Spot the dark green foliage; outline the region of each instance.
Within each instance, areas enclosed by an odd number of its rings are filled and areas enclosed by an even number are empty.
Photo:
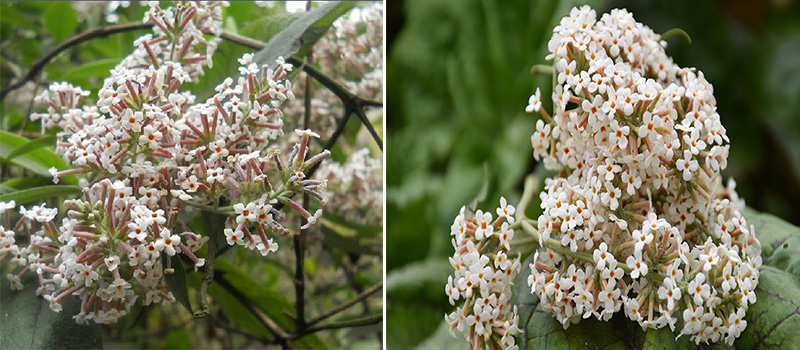
[[[50,310],[49,303],[35,293],[38,284],[31,272],[21,279],[24,286],[24,290],[11,290],[7,279],[3,277],[0,281],[0,347],[7,349],[93,349],[102,348],[101,326],[97,324],[81,325],[76,324],[72,317],[80,311],[81,300],[77,298],[68,298],[62,303],[63,310],[58,314]]]

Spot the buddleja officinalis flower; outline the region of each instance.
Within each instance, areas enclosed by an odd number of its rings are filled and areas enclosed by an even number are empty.
[[[82,175],[83,198],[64,202],[68,210],[60,225],[55,221],[57,210],[40,206],[18,208],[23,218],[11,226],[8,212],[16,207],[14,202],[0,204],[5,221],[0,231],[0,258],[5,258],[20,271],[8,275],[12,288],[22,289],[21,276],[34,273],[38,278],[37,294],[43,295],[55,312],[67,297],[81,298],[81,310],[74,318],[78,322],[112,323],[126,314],[138,299],[147,304],[174,301],[163,277],[173,271],[169,257],[182,253],[199,268],[206,262],[193,253],[209,239],[189,229],[181,217],[188,207],[216,208],[220,202],[231,203],[223,232],[229,245],[241,245],[265,256],[279,248],[272,236],[291,233],[281,223],[285,215],[275,207],[284,205],[307,220],[304,228],[316,222],[323,212],[310,213],[291,198],[306,193],[324,203],[328,200],[321,192],[326,181],[306,178],[305,172],[331,154],[327,150],[315,155],[308,154],[310,139],[319,136],[310,130],[294,130],[298,140],[288,156],[280,154],[276,142],[284,137],[282,103],[294,98],[291,84],[285,77],[293,68],[281,59],[268,65],[258,65],[248,53],[239,60],[239,77],[226,79],[204,103],[182,88],[202,75],[204,66],[210,68],[221,30],[222,2],[186,2],[167,9],[152,1],[144,19],[153,24],[153,32],[134,41],[135,51],[112,70],[98,94],[96,107],[81,104],[89,92],[65,83],[55,83],[36,100],[48,109],[31,117],[42,121],[42,128],[59,128],[57,151],[73,168],[65,171],[51,170],[55,179],[74,174]],[[27,246],[16,240],[25,235]]]
[[[447,317],[453,329],[462,330],[475,348],[518,348],[508,334],[518,334],[516,313],[509,310],[509,284],[518,271],[519,257],[511,257],[505,239],[520,227],[543,247],[534,254],[528,284],[543,308],[566,328],[589,317],[607,320],[620,311],[644,329],[668,327],[679,336],[689,336],[694,343],[724,342],[731,345],[747,325],[744,316],[748,306],[756,301],[761,245],[739,210],[745,205],[735,192],[735,181],[723,187],[720,172],[726,167],[730,143],[716,109],[713,87],[696,68],[679,68],[665,52],[666,41],[623,9],[614,9],[597,20],[595,11],[587,6],[575,8],[559,22],[548,45],[555,83],[552,99],[552,110],[548,112],[537,88],[525,111],[542,115],[531,138],[534,158],[558,175],[547,180],[540,195],[543,212],[535,221],[518,214],[516,222],[509,219],[514,210],[503,199],[495,220],[490,213],[460,213],[451,230],[456,251],[451,260],[456,272],[445,287],[451,301],[466,299],[464,305]]]

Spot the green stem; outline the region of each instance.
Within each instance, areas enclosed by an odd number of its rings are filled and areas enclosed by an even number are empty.
[[[184,201],[183,203],[196,208],[209,212],[222,215],[229,216],[235,216],[235,212],[231,206],[223,207],[214,206],[210,206],[198,203],[191,201]]]
[[[531,69],[531,74],[534,75],[540,74],[545,75],[551,75],[554,73],[554,69],[552,65],[548,65],[536,64],[538,65],[534,65]]]
[[[205,318],[209,313],[207,290],[209,285],[214,278],[214,266],[217,250],[218,221],[219,217],[218,215],[214,215],[211,219],[211,226],[209,232],[209,239],[207,257],[205,268],[205,273],[200,286],[198,300],[199,298],[200,309],[192,315],[196,318]],[[219,202],[219,198],[216,198],[214,204],[214,212],[218,211]]]
[[[525,179],[524,186],[524,190],[521,198],[519,203],[516,208],[516,216],[515,218],[518,222],[526,220],[526,211],[528,206],[533,198],[534,194],[538,189],[536,176],[530,173]]]

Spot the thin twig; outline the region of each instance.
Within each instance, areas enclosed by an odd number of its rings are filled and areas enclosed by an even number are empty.
[[[272,344],[274,341],[268,338],[252,334],[251,334],[240,329],[235,326],[231,326],[218,323],[215,325],[220,328],[224,329],[230,332],[238,334],[243,336],[249,340],[253,341],[254,340],[260,342],[264,344]]]
[[[334,315],[347,309],[351,306],[369,297],[369,296],[382,289],[383,285],[383,280],[377,284],[371,287],[353,299],[344,303],[333,309],[324,314],[318,316],[308,321],[308,325],[313,325]]]
[[[296,316],[294,319],[296,327],[295,329],[298,333],[307,327],[305,317],[305,285],[304,266],[306,229],[302,228],[306,223],[306,219],[301,216],[300,221],[301,227],[299,234],[294,236],[293,239],[295,258],[295,274],[294,278],[295,294],[295,302]],[[310,120],[311,108],[311,78],[307,75],[305,84],[303,129],[308,129]],[[307,210],[309,202],[308,194],[303,193],[302,207]],[[312,60],[312,56],[309,52],[303,66],[310,65]],[[312,2],[308,1],[306,6],[309,11]],[[301,160],[305,160],[305,154],[300,154]],[[308,152],[310,153],[310,144]]]
[[[214,277],[215,282],[242,303],[249,312],[253,314],[268,331],[275,336],[274,342],[275,342],[284,346],[284,348],[289,347],[288,335],[266,315],[248,301],[249,299],[241,292],[235,288],[224,278],[223,274],[217,273]]]
[[[382,146],[382,142],[380,137],[375,129],[364,112],[363,105],[361,105],[360,108],[356,108],[354,111],[361,121],[363,125],[365,125],[367,129],[373,138],[378,144],[380,149],[383,150]]]
[[[130,23],[99,27],[73,36],[57,46],[31,65],[31,67],[26,74],[15,83],[0,91],[0,101],[4,100],[9,93],[23,86],[28,82],[34,80],[37,75],[41,72],[48,63],[62,52],[72,47],[89,40],[100,37],[104,37],[111,34],[136,30],[142,30],[151,28],[154,24],[150,23],[133,22],[135,23]]]
[[[344,321],[307,328],[304,332],[292,334],[292,339],[297,339],[313,333],[319,332],[319,331],[336,329],[358,327],[371,325],[380,323],[383,319],[383,314],[382,313],[352,320]]]

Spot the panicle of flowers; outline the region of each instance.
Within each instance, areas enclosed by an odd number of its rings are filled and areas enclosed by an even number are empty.
[[[382,185],[383,175],[381,158],[371,158],[369,148],[363,148],[352,153],[344,164],[331,161],[326,163],[318,169],[314,177],[326,183],[328,187],[321,193],[330,199],[329,206],[336,216],[346,219],[347,221],[366,225],[380,225],[382,221],[383,195]]]
[[[497,218],[493,219],[492,213],[477,210],[474,214],[463,207],[451,227],[452,244],[456,252],[449,260],[454,269],[454,275],[449,276],[445,289],[451,304],[455,305],[456,301],[463,299],[464,303],[453,312],[445,315],[445,319],[450,325],[450,333],[456,338],[455,331],[464,332],[464,338],[476,349],[517,349],[515,337],[520,333],[517,308],[508,303],[511,296],[513,280],[520,270],[520,257],[509,256],[510,242],[514,235],[514,231],[509,225],[514,223],[515,208],[507,203],[505,198],[501,198],[500,207],[496,209]]]
[[[621,310],[644,329],[668,327],[674,331],[680,321],[680,331],[697,343],[724,341],[731,345],[747,324],[743,318],[749,304],[754,303],[761,261],[759,244],[752,227],[747,225],[732,182],[728,188],[723,187],[720,173],[726,166],[730,143],[717,111],[712,86],[697,69],[678,67],[664,51],[666,42],[623,9],[615,9],[596,20],[595,10],[585,6],[573,9],[557,26],[548,45],[555,75],[552,112],[546,110],[537,88],[525,110],[543,115],[531,137],[534,158],[542,160],[547,169],[558,171],[558,177],[546,179],[544,191],[540,194],[543,212],[537,221],[539,241],[545,250],[536,254],[528,282],[544,309],[554,315],[565,327],[591,316],[605,321]]]
[[[64,82],[50,84],[49,88],[40,95],[34,98],[34,102],[38,104],[47,106],[47,113],[32,113],[30,117],[32,121],[41,120],[42,132],[46,129],[59,127],[57,128],[66,129],[73,125],[82,118],[83,114],[92,114],[97,115],[97,111],[96,107],[83,107],[83,99],[91,93]]]
[[[53,223],[55,211],[38,207],[21,213],[37,213],[11,227],[6,213],[15,203],[1,206],[6,214],[0,257],[13,256],[10,263],[25,266],[10,279],[12,286],[21,287],[21,277],[32,270],[39,276],[40,291],[58,312],[65,297],[78,294],[83,304],[77,322],[115,323],[140,296],[145,304],[174,300],[162,278],[173,271],[169,257],[183,253],[198,269],[206,262],[193,254],[209,239],[191,231],[180,217],[196,207],[229,215],[223,230],[229,244],[256,250],[265,256],[279,247],[269,233],[285,234],[291,232],[280,223],[285,216],[277,206],[286,206],[306,220],[304,227],[315,223],[323,211],[311,213],[291,199],[306,192],[325,202],[324,181],[306,179],[306,172],[331,154],[327,149],[315,155],[308,154],[310,138],[320,137],[311,130],[294,130],[298,140],[284,158],[274,140],[283,135],[283,103],[294,98],[286,73],[293,68],[281,58],[273,65],[257,65],[249,53],[240,58],[239,78],[228,78],[216,88],[216,94],[203,103],[196,103],[193,94],[181,90],[182,84],[195,80],[203,71],[219,39],[222,2],[177,3],[175,7],[164,9],[153,1],[144,19],[154,23],[155,38],[148,34],[134,42],[137,50],[114,69],[99,93],[96,107],[80,107],[80,99],[88,93],[66,84],[55,84],[39,98],[56,117],[48,118],[61,128],[56,151],[74,168],[63,171],[51,169],[56,183],[64,175],[81,174],[88,180],[83,199],[65,202],[69,211],[58,229]],[[26,233],[30,243],[25,249],[17,245],[14,233]]]

